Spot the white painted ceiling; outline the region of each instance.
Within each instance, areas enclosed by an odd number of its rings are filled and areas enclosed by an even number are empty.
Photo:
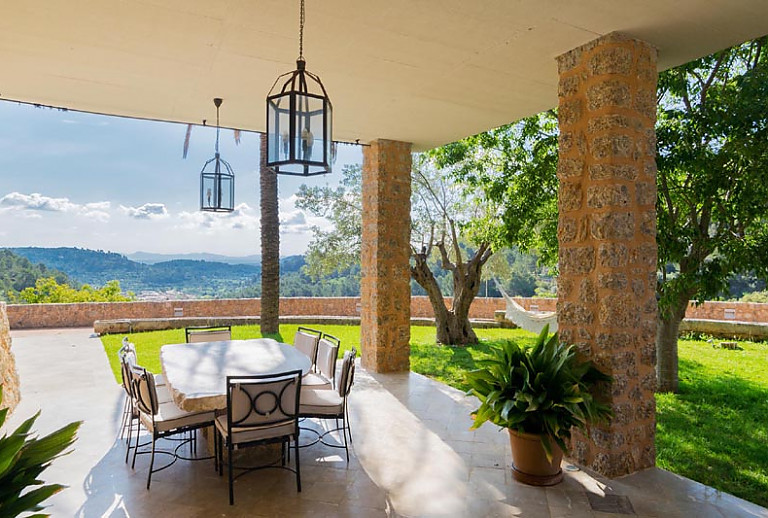
[[[347,141],[383,138],[413,142],[416,149],[429,148],[507,123],[556,105],[557,77],[555,57],[604,34],[618,31],[649,42],[659,49],[659,63],[662,70],[717,50],[768,33],[768,0],[324,0],[306,0],[305,56],[308,69],[321,77],[334,105],[334,138]],[[197,124],[215,121],[214,97],[223,97],[222,126],[264,131],[264,97],[277,76],[294,68],[298,50],[298,0],[3,0],[0,21],[0,98],[99,113]]]

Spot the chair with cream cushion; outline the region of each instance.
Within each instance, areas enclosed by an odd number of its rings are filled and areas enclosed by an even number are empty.
[[[231,340],[231,326],[193,326],[185,328],[186,343],[195,343],[221,341],[226,341]]]
[[[331,335],[324,334],[318,343],[316,360],[317,372],[310,372],[305,375],[302,380],[302,390],[313,389],[321,389],[330,390],[335,387],[335,377],[337,358],[340,345],[339,339]]]
[[[181,457],[178,449],[190,441],[184,440],[171,452],[162,450],[157,452],[173,455],[173,459],[170,463],[154,470],[154,462],[156,450],[156,441],[161,438],[165,438],[213,425],[215,417],[214,411],[187,412],[179,408],[171,401],[161,402],[155,382],[155,376],[144,368],[135,368],[132,372],[132,381],[133,393],[141,424],[147,429],[151,436],[151,452],[139,451],[139,434],[137,433],[132,464],[132,469],[135,465],[137,454],[151,453],[147,485],[148,490],[150,486],[152,474],[168,467],[181,458],[187,460],[203,460]]]
[[[299,327],[294,337],[294,341],[293,346],[310,359],[313,369],[316,362],[318,342],[323,332],[314,329],[303,327]]]
[[[229,501],[231,506],[234,502],[234,469],[244,470],[238,476],[256,469],[271,468],[285,469],[296,473],[297,491],[301,492],[300,466],[298,444],[299,430],[298,419],[299,399],[301,391],[301,371],[297,370],[271,375],[247,376],[227,376],[227,414],[218,416],[215,422],[217,461],[220,475],[223,471],[223,453],[226,446],[228,457]],[[233,459],[234,448],[266,443],[282,443],[281,464],[276,463],[252,467],[235,467]],[[295,469],[286,466],[286,444],[289,449],[291,440],[294,444],[295,454]]]
[[[347,399],[354,381],[354,377],[356,350],[353,348],[345,352],[342,362],[337,390],[309,389],[302,390],[299,416],[303,418],[333,419],[337,421],[341,420],[341,425],[321,433],[316,441],[305,446],[309,446],[317,442],[321,442],[327,446],[344,448],[349,462],[348,441],[351,442],[351,432],[349,424]],[[343,445],[330,443],[325,440],[329,433],[342,431],[343,439]]]

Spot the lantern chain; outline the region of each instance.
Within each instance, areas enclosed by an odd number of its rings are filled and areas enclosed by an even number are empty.
[[[220,100],[217,104],[215,100],[217,113],[216,126],[216,138],[215,151],[217,157],[219,154],[219,145],[220,123],[219,118]]]
[[[305,4],[304,0],[301,0],[300,9],[300,35],[299,56],[299,60],[304,60],[303,55],[303,36],[305,20]]]

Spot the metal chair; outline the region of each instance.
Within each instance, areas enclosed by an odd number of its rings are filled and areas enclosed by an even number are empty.
[[[187,343],[194,343],[218,341],[226,341],[231,340],[231,326],[191,326],[185,328],[185,337]]]
[[[340,342],[338,338],[328,334],[323,334],[323,337],[319,340],[317,348],[316,362],[317,372],[310,372],[303,376],[302,381],[302,390],[313,389],[319,389],[332,390],[336,385],[336,366]]]
[[[149,472],[146,487],[150,488],[152,474],[172,466],[178,459],[189,460],[205,460],[213,457],[197,458],[182,457],[179,453],[180,448],[194,440],[192,438],[182,439],[173,451],[156,450],[156,441],[161,438],[165,438],[213,425],[215,415],[214,411],[187,412],[177,407],[172,401],[160,402],[153,374],[145,369],[137,368],[132,370],[132,389],[141,424],[147,429],[151,436],[151,451],[139,451],[139,447],[147,444],[139,445],[139,436],[137,432],[132,463],[132,468],[135,468],[136,456],[140,454],[151,453]],[[173,455],[173,460],[160,468],[154,469],[155,452]]]
[[[272,468],[286,469],[296,474],[297,491],[301,492],[300,465],[298,443],[299,432],[298,415],[301,386],[301,371],[297,370],[273,375],[249,376],[227,376],[227,414],[219,416],[215,420],[217,463],[219,474],[223,474],[223,453],[226,446],[228,456],[229,502],[231,506],[234,502],[234,469],[244,470],[238,476],[257,469]],[[280,465],[276,463],[250,467],[235,467],[233,459],[234,449],[253,445],[279,442],[282,446]],[[286,465],[286,444],[290,450],[290,441],[294,442],[295,456],[295,470]]]
[[[348,418],[348,406],[347,401],[349,393],[354,382],[354,377],[356,351],[354,348],[345,352],[342,363],[337,391],[318,389],[311,389],[302,390],[299,418],[335,419],[337,424],[336,428],[326,430],[322,433],[316,432],[318,436],[316,440],[301,446],[310,446],[319,442],[327,446],[345,449],[347,462],[349,462],[348,442],[351,442],[351,431]],[[329,433],[342,431],[343,439],[343,444],[335,444],[325,441]],[[341,419],[341,426],[337,425]]]

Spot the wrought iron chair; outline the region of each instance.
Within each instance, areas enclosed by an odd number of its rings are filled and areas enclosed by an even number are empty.
[[[318,343],[323,332],[317,330],[305,327],[299,327],[294,337],[294,346],[311,360],[313,371],[316,363]]]
[[[302,390],[313,389],[323,389],[330,390],[335,388],[336,368],[338,353],[340,346],[340,339],[328,334],[324,334],[318,343],[316,361],[317,372],[308,372],[302,379]]]
[[[247,376],[227,376],[227,414],[219,416],[215,420],[217,463],[219,474],[223,474],[223,453],[226,446],[228,457],[229,501],[231,506],[234,502],[234,469],[243,470],[238,476],[257,469],[272,468],[286,469],[296,474],[297,491],[301,492],[300,465],[298,445],[299,429],[298,420],[299,400],[301,389],[301,371],[297,370],[273,375]],[[282,443],[280,464],[275,463],[250,467],[234,467],[233,453],[235,448],[266,443]],[[290,458],[290,441],[294,442],[295,456],[295,469],[286,466],[286,445],[288,445]]]
[[[224,341],[231,340],[231,326],[191,326],[185,328],[186,343],[195,343],[217,341]]]
[[[327,446],[345,449],[346,457],[349,463],[348,442],[351,442],[351,431],[348,418],[348,396],[354,381],[356,349],[352,348],[344,353],[337,390],[311,389],[302,390],[299,417],[303,418],[332,419],[336,419],[337,427],[316,433],[318,434],[317,440],[301,446],[310,446],[319,442]],[[343,436],[343,444],[327,443],[326,438],[330,433],[341,431]],[[340,419],[342,425],[338,425]]]
[[[132,468],[134,468],[137,454],[151,453],[149,470],[146,489],[150,488],[152,474],[172,466],[178,459],[189,460],[205,460],[213,457],[195,458],[184,457],[178,453],[181,447],[191,442],[192,438],[180,440],[174,451],[156,450],[156,441],[161,438],[165,438],[213,425],[215,415],[214,411],[187,412],[177,407],[172,401],[160,402],[154,376],[152,373],[142,368],[137,368],[132,370],[132,389],[141,424],[147,429],[151,436],[151,451],[139,451],[140,446],[144,446],[149,443],[140,445],[138,432],[135,440]],[[160,468],[154,469],[155,452],[173,455],[173,460]]]

